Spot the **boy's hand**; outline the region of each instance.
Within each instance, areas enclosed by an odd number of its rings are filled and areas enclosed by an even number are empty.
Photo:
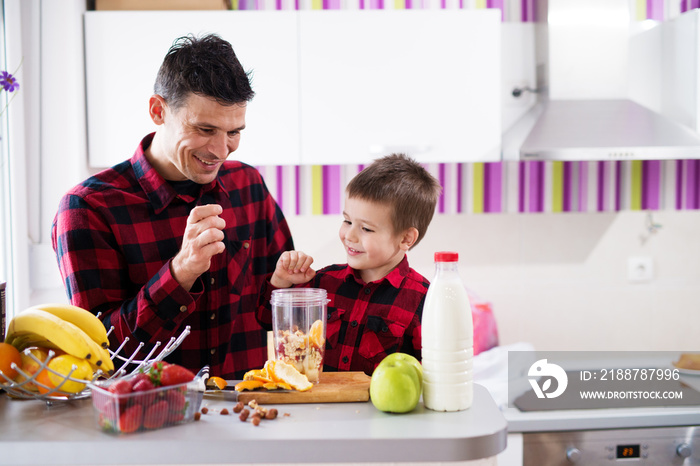
[[[300,284],[308,282],[314,277],[316,273],[310,266],[313,262],[312,257],[300,251],[286,251],[280,257],[277,263],[275,271],[272,276],[270,281],[273,286],[277,288],[287,288],[295,284]]]

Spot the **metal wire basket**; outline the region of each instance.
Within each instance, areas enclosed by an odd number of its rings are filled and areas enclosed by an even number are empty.
[[[93,383],[98,380],[108,380],[137,372],[142,368],[156,361],[162,360],[175,350],[190,333],[190,326],[186,326],[179,336],[171,338],[168,343],[163,346],[162,342],[156,342],[144,359],[135,359],[145,345],[142,341],[130,356],[121,354],[125,346],[130,340],[127,336],[116,351],[108,350],[115,367],[114,372],[110,375],[98,370],[90,381],[70,377],[77,368],[74,364],[72,370],[66,375],[56,372],[49,367],[49,363],[56,353],[50,350],[46,359],[42,361],[37,358],[30,352],[30,348],[25,349],[24,353],[40,366],[34,374],[28,374],[14,363],[10,366],[25,379],[20,382],[16,382],[0,372],[0,388],[4,389],[11,397],[21,399],[40,399],[50,405],[55,401],[62,401],[82,399],[90,397],[92,391],[87,387],[87,383]],[[54,387],[50,387],[37,380],[37,375],[45,369],[63,379]],[[60,390],[63,385],[69,381],[86,384],[86,388],[78,393],[66,393]],[[32,384],[43,387],[47,393],[40,393],[31,389]],[[111,327],[107,334],[109,336],[115,328]]]

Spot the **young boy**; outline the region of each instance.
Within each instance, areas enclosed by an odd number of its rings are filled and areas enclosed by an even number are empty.
[[[301,286],[326,289],[329,298],[324,363],[324,371],[365,371],[369,376],[380,361],[390,353],[401,352],[412,355],[421,360],[421,316],[429,281],[409,267],[406,253],[423,238],[432,219],[441,188],[439,182],[419,164],[402,154],[395,154],[378,159],[353,178],[347,186],[342,225],[338,234],[347,254],[347,264],[328,266],[316,272],[311,268],[313,258],[300,251],[286,251],[278,260],[276,269],[263,286],[258,309],[258,320],[266,328],[271,329],[270,295],[274,289]]]

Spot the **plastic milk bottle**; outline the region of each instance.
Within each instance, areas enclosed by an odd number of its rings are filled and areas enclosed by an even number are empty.
[[[458,411],[467,409],[471,406],[473,398],[473,372],[472,368],[473,350],[473,327],[472,314],[468,296],[458,272],[458,252],[436,252],[434,257],[436,272],[427,292],[422,317],[422,364],[424,373],[423,384],[423,400],[426,408],[438,411]]]

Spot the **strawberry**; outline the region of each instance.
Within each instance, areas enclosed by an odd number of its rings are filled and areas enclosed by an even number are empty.
[[[134,432],[142,426],[144,407],[138,403],[128,408],[124,413],[120,415],[119,422],[119,428],[122,433],[129,433]]]
[[[107,395],[100,393],[93,392],[93,404],[105,419],[114,422],[117,420],[117,415],[118,405],[113,398]]]
[[[132,385],[129,381],[124,379],[120,379],[113,383],[108,387],[108,391],[117,395],[121,395],[131,393],[132,389]]]
[[[133,392],[133,387],[138,383],[144,380],[146,380],[150,381],[150,378],[148,374],[141,372],[136,374],[130,379],[131,389]]]
[[[170,389],[166,393],[166,399],[168,403],[170,411],[177,412],[182,412],[185,407],[186,403],[186,399],[184,394],[179,390]]]
[[[150,378],[155,387],[161,386],[161,377],[162,371],[167,367],[171,365],[164,361],[157,361],[152,364],[146,371]]]
[[[163,368],[160,377],[160,382],[162,386],[168,386],[175,385],[192,381],[195,376],[191,371],[181,366],[173,364],[174,365],[169,365]]]
[[[135,392],[142,392],[152,390],[156,387],[147,376],[145,378],[141,378],[133,384],[132,391]]]
[[[173,411],[169,411],[167,415],[167,420],[168,424],[174,424],[179,422],[183,420],[185,415],[184,410],[179,412]]]
[[[161,400],[148,407],[144,415],[143,422],[144,427],[148,429],[156,429],[160,427],[165,423],[168,413],[168,404],[166,400]]]

